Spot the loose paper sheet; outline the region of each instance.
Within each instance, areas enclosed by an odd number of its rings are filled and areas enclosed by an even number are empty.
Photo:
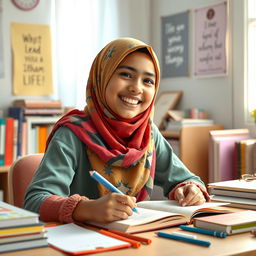
[[[129,243],[107,236],[95,231],[84,228],[72,223],[66,224],[53,227],[46,228],[47,232],[48,239],[48,243],[58,248],[67,252],[79,252],[89,250],[94,250],[98,248],[107,248],[116,246],[129,244]]]

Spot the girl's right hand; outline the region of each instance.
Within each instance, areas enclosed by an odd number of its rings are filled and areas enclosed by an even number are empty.
[[[100,198],[95,200],[81,200],[77,205],[73,212],[73,220],[82,222],[87,221],[93,221],[103,223],[109,222],[122,219],[126,219],[133,214],[132,208],[136,207],[136,198],[129,196],[116,193],[110,193]]]

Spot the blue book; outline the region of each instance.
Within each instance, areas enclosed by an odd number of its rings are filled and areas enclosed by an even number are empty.
[[[21,156],[22,140],[22,124],[24,121],[24,108],[20,107],[9,107],[8,112],[8,116],[18,120],[18,128],[17,145],[17,157]]]

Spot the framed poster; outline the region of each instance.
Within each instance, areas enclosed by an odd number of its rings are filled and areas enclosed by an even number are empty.
[[[162,92],[158,97],[155,104],[154,122],[159,129],[161,129],[162,124],[168,114],[168,111],[174,108],[178,102],[182,95],[182,91],[164,91],[166,92]]]
[[[227,73],[227,30],[227,2],[222,2],[222,3],[215,5],[202,8],[194,10],[194,32],[195,36],[194,41],[194,76],[198,77],[203,76],[213,76],[226,75]]]
[[[162,46],[162,56],[161,60],[162,68],[162,78],[184,77],[189,75],[189,52],[188,54],[189,36],[188,26],[189,18],[189,12],[187,11],[182,13],[181,13],[164,17],[163,16],[161,20]]]

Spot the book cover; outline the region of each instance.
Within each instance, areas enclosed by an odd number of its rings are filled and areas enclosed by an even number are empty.
[[[17,158],[17,153],[18,149],[17,151],[18,143],[18,120],[16,119],[14,119],[14,123],[13,136],[13,157],[12,162],[14,162]]]
[[[5,118],[0,118],[0,166],[4,166],[5,162],[4,164],[5,152],[5,140],[6,120]]]
[[[256,199],[256,193],[254,192],[249,192],[241,191],[231,190],[223,189],[213,188],[209,188],[209,191],[210,195],[214,195],[227,196],[243,198],[254,199]]]
[[[13,226],[8,227],[0,228],[0,239],[3,237],[15,236],[20,235],[24,235],[34,233],[44,232],[45,230],[44,223],[40,222],[38,223],[32,224],[28,224]]]
[[[256,229],[256,211],[246,210],[242,211],[219,215],[202,217],[194,219],[194,226],[200,228],[212,230],[221,232],[225,232],[229,235],[245,232],[247,232],[251,230]]]
[[[213,188],[231,190],[237,191],[254,192],[255,194],[256,190],[256,180],[254,180],[249,182],[243,181],[245,180],[235,179],[237,180],[232,180],[219,182],[209,183],[208,186],[209,188]]]
[[[239,139],[236,137],[231,137],[225,138],[227,137],[223,137],[221,138],[217,138],[214,140],[217,145],[217,153],[216,151],[218,161],[217,166],[217,172],[218,172],[217,176],[219,177],[218,181],[223,181],[236,179],[238,174],[234,170],[234,160],[233,160],[235,156],[235,142]]]
[[[41,125],[39,126],[38,127],[38,151],[36,152],[40,153],[44,153],[45,151],[46,144],[47,138],[47,126],[45,125]]]
[[[21,225],[39,223],[39,215],[36,213],[28,211],[1,201],[0,202],[0,229],[2,229],[8,227],[13,227]]]
[[[224,202],[229,203],[230,208],[231,207],[245,209],[256,210],[256,200],[254,199],[247,198],[241,197],[227,196],[217,195],[213,195],[211,199],[213,203],[214,202]]]
[[[249,129],[226,129],[224,130],[214,130],[209,132],[209,182],[216,182],[220,181],[224,179],[233,179],[237,177],[237,175],[234,169],[235,142],[240,140],[250,138]],[[229,169],[225,170],[225,165]],[[227,158],[223,157],[223,153]],[[219,152],[221,149],[221,153]]]
[[[161,200],[159,201],[148,201],[138,202],[138,209],[139,214],[135,213],[126,220],[120,220],[105,224],[93,222],[86,222],[86,224],[90,224],[94,226],[129,233],[136,233],[150,231],[169,227],[187,223],[190,223],[195,216],[201,214],[212,214],[225,213],[230,212],[219,207],[227,204],[223,203],[206,203],[202,205],[198,206],[189,206],[183,207],[179,205],[177,201],[173,200]]]
[[[8,117],[10,118],[6,118],[6,126],[5,149],[5,157],[4,161],[7,166],[11,165],[13,161],[13,146],[14,128],[14,118]]]
[[[189,119],[185,118],[178,121],[173,120],[169,120],[166,127],[166,130],[171,131],[178,131],[184,127],[187,126],[207,126],[212,125],[214,124],[213,120],[209,119]]]
[[[27,154],[27,143],[28,145],[27,140],[28,142],[27,133],[27,122],[23,122],[22,125],[22,134],[21,149],[21,155],[23,156]]]
[[[255,172],[255,170],[253,162],[254,154],[253,155],[254,147],[255,143],[256,145],[256,140],[255,138],[251,138],[249,139],[245,139],[240,141],[241,144],[244,145],[244,155],[242,151],[242,153],[241,157],[244,157],[243,161],[244,163],[244,173],[247,173],[251,174]]]
[[[34,108],[36,109],[32,108],[27,108],[25,109],[24,110],[24,115],[29,116],[34,116],[32,115],[38,116],[42,115],[43,116],[62,115],[64,114],[64,109],[60,108]]]
[[[3,237],[1,237],[0,242],[0,244],[11,243],[20,241],[24,241],[37,239],[46,238],[46,232],[44,231],[42,232],[31,233],[25,234],[14,235]]]
[[[18,124],[17,141],[17,153],[16,157],[18,157],[22,155],[21,153],[22,141],[22,133],[23,125],[22,125],[24,121],[24,108],[20,107],[9,107],[8,110],[8,116],[18,120]]]
[[[45,238],[29,240],[30,241],[20,241],[11,243],[1,244],[0,245],[0,251],[1,253],[8,252],[17,251],[22,250],[35,248],[46,247],[48,246],[47,238],[45,236]]]

